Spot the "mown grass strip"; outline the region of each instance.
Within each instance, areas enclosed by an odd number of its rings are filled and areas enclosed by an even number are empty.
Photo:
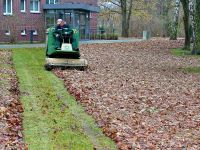
[[[200,55],[193,55],[192,56],[191,51],[180,49],[182,48],[178,48],[176,49],[172,49],[171,52],[172,55],[182,57],[191,57],[200,58]],[[200,67],[189,67],[185,68],[181,68],[181,70],[185,71],[183,72],[194,73],[200,73]]]
[[[43,66],[44,64],[44,50],[39,48],[34,48],[30,49],[13,49],[13,58],[15,67],[19,81],[20,90],[21,94],[20,98],[22,102],[24,109],[23,118],[23,122],[25,141],[27,143],[30,150],[48,149],[71,150],[91,150],[95,148],[103,150],[107,149],[109,150],[116,149],[115,143],[108,138],[103,135],[101,129],[99,129],[92,118],[86,114],[81,106],[76,102],[74,98],[69,95],[66,90],[62,81],[59,79],[52,73],[44,70]]]

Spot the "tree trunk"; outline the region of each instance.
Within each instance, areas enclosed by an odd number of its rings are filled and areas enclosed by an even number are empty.
[[[176,0],[175,3],[175,9],[173,23],[172,22],[172,26],[171,30],[172,28],[172,33],[170,35],[170,40],[177,40],[177,34],[178,24],[179,14],[180,4],[180,0]]]
[[[127,10],[128,5],[128,1],[126,0],[122,0],[120,1],[121,3],[121,12],[122,16],[121,14],[122,20],[122,37],[128,37],[129,35],[129,29],[130,19],[132,12],[132,8],[133,0],[130,0],[129,4],[129,8]]]
[[[124,37],[128,36],[128,31],[126,30],[127,26],[126,28],[127,24],[127,18],[126,20],[127,16],[127,13],[126,0],[121,0],[121,12],[122,16],[121,14],[122,20],[121,18],[122,22],[122,37]]]
[[[194,47],[196,54],[200,54],[200,1],[198,0],[196,0],[196,2],[195,6],[196,4],[195,9],[195,45],[194,43],[195,46]]]
[[[184,49],[189,50],[190,48],[190,33],[189,26],[190,28],[189,21],[189,4],[188,0],[181,0],[182,6],[183,4],[184,18],[183,16],[184,24],[185,36],[185,40]]]
[[[165,37],[169,37],[170,33],[169,30],[170,32],[170,25],[171,23],[169,15],[170,2],[172,1],[169,0],[163,0],[162,3],[162,10],[163,24],[163,35],[161,36]]]
[[[195,35],[195,7],[194,0],[189,0],[189,11],[190,15],[189,20],[190,18],[191,32],[191,42],[192,40],[191,44],[192,54],[196,54],[195,45],[195,40],[196,42]]]

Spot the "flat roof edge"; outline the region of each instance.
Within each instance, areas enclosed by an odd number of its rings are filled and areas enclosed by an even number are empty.
[[[99,6],[95,6],[87,4],[79,3],[75,4],[77,3],[66,3],[62,4],[47,4],[43,5],[43,9],[45,10],[54,9],[64,9],[79,10],[85,10],[98,13],[100,12],[100,8]]]

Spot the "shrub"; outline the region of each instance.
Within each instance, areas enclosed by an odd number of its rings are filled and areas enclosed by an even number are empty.
[[[106,34],[106,39],[109,40],[118,40],[118,35],[116,34]]]
[[[90,37],[91,40],[95,40],[100,39],[105,40],[103,39],[110,40],[118,40],[118,35],[116,34],[91,34]]]

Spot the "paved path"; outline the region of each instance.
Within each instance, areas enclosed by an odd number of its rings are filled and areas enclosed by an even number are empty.
[[[126,39],[122,40],[94,40],[80,41],[80,44],[87,44],[102,43],[121,43],[136,42],[144,40],[142,39]],[[5,49],[20,48],[25,48],[40,47],[45,47],[45,44],[43,43],[41,44],[0,44],[0,49]]]
[[[1,46],[0,44],[0,49],[6,49],[19,48],[26,48],[39,47],[45,47],[45,44],[2,44]]]
[[[92,40],[84,41],[80,41],[81,44],[86,44],[101,43],[123,43],[134,42],[143,41],[143,39],[139,39],[131,38],[133,39],[129,39],[115,40]]]

